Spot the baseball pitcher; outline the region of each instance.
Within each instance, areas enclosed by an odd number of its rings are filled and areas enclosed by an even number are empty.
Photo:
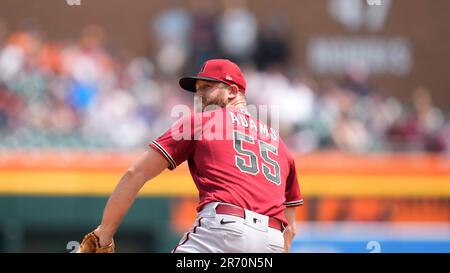
[[[181,239],[171,252],[178,253],[200,252],[204,253],[235,252],[288,252],[292,241],[296,233],[295,218],[295,208],[303,203],[297,178],[294,159],[276,131],[248,113],[245,95],[246,89],[246,82],[240,68],[230,60],[214,59],[205,62],[200,72],[195,76],[182,78],[179,82],[182,88],[193,93],[201,103],[201,111],[182,117],[164,134],[150,143],[148,151],[125,172],[108,201],[104,210],[102,221],[98,228],[86,235],[78,252],[114,252],[115,246],[113,236],[142,186],[167,168],[171,170],[188,160],[189,170],[199,192],[199,203],[197,209],[197,217],[192,227]]]

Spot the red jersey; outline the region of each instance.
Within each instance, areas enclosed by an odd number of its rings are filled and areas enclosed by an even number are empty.
[[[173,170],[180,164],[187,160],[192,177],[199,192],[199,200],[198,212],[206,204],[210,202],[220,202],[229,203],[262,214],[273,217],[287,224],[284,214],[285,206],[297,206],[303,203],[295,168],[294,159],[276,131],[238,108],[222,108],[217,110],[193,114],[180,119],[164,134],[149,145],[161,154],[169,163],[169,169]]]

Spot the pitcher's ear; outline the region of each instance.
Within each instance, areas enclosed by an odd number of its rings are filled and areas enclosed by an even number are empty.
[[[238,95],[239,91],[239,87],[237,85],[233,84],[231,85],[229,85],[229,96],[232,100],[233,99]]]

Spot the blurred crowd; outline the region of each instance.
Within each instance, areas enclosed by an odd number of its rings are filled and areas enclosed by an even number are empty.
[[[435,106],[426,87],[418,87],[411,91],[410,99],[400,100],[393,96],[381,95],[377,87],[370,84],[370,75],[362,69],[349,69],[343,77],[319,81],[288,61],[291,52],[282,17],[275,15],[262,25],[255,18],[242,1],[229,1],[219,17],[208,6],[208,2],[203,2],[201,12],[188,13],[185,9],[174,6],[151,21],[149,27],[157,43],[156,53],[140,56],[130,54],[112,54],[108,49],[107,34],[99,26],[91,25],[83,29],[77,40],[67,41],[47,39],[44,32],[31,23],[25,23],[20,29],[8,31],[0,22],[0,148],[26,149],[38,148],[128,149],[141,148],[166,130],[173,121],[170,115],[172,107],[177,104],[193,105],[192,94],[181,91],[177,82],[179,75],[196,72],[206,58],[231,58],[242,65],[247,80],[249,104],[258,105],[280,105],[280,134],[294,151],[304,153],[322,149],[336,149],[355,152],[390,151],[421,151],[450,153],[450,128],[449,113]],[[394,90],[382,93],[395,94]]]

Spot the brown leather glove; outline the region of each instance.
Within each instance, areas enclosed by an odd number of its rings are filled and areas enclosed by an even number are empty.
[[[109,245],[101,247],[100,244],[98,236],[93,232],[90,232],[84,236],[79,248],[78,253],[115,253],[115,244],[113,239],[112,241]]]

